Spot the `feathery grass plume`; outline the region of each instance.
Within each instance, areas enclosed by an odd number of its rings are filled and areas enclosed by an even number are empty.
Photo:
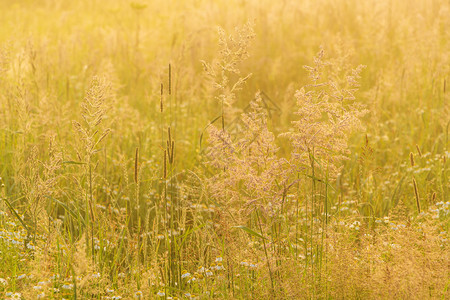
[[[392,299],[449,299],[448,269],[449,207],[448,181],[450,96],[448,85],[450,71],[449,0],[395,1],[314,0],[300,1],[178,1],[176,6],[161,0],[109,0],[80,5],[79,1],[58,1],[58,5],[42,7],[36,12],[36,1],[20,1],[20,5],[11,5],[12,1],[0,2],[0,177],[0,297],[31,299],[151,299],[155,298],[228,299]],[[333,140],[337,120],[361,100],[371,109],[366,142],[361,135],[344,137],[347,146]],[[100,123],[91,130],[78,109],[95,73],[109,86],[103,95],[106,106]],[[303,66],[322,40],[328,55],[310,69],[312,84],[303,87],[312,100],[299,99],[306,112],[301,118],[302,131],[293,125],[297,82],[309,82]],[[231,29],[248,16],[256,17],[254,40],[248,32],[219,31],[220,45],[215,46],[214,22]],[[292,133],[304,132],[303,150],[278,135],[292,127]],[[351,63],[371,65],[362,78],[352,81]],[[345,162],[320,143],[354,151]],[[344,165],[336,180],[328,176],[331,164]],[[75,132],[71,120],[77,120],[92,142],[86,144],[84,133]],[[247,106],[248,95],[258,88],[266,92]],[[210,63],[209,75],[202,71],[201,56]],[[421,146],[411,149],[415,162],[411,168],[407,145]],[[421,208],[418,215],[415,203],[414,179]],[[89,104],[87,116],[95,121],[95,107]],[[274,106],[282,108],[282,117],[271,113]],[[198,147],[199,134],[210,139]],[[361,90],[349,86],[360,80]],[[108,127],[114,132],[101,139]],[[274,96],[271,104],[265,94]],[[245,76],[252,71],[251,81]]]
[[[365,140],[365,144],[361,147],[361,151],[360,155],[358,159],[358,162],[360,166],[359,170],[360,172],[359,176],[371,176],[371,174],[376,172],[377,171],[375,167],[373,165],[374,154],[374,150],[370,145],[367,135],[366,134]]]
[[[223,210],[217,216],[221,225],[215,229],[218,235],[228,239],[226,253],[232,252],[234,256],[246,253],[230,240],[236,241],[238,232],[234,232],[230,224],[238,225],[252,223],[259,234],[247,227],[239,227],[246,229],[253,236],[263,237],[262,241],[264,250],[261,254],[265,257],[265,264],[270,277],[271,295],[274,295],[274,285],[277,280],[273,273],[272,266],[279,263],[279,252],[275,250],[275,244],[279,246],[280,241],[275,234],[271,240],[271,247],[266,246],[265,232],[281,227],[280,216],[286,208],[285,198],[287,189],[279,189],[289,185],[287,160],[277,157],[278,147],[275,142],[275,135],[268,129],[267,114],[261,103],[261,97],[258,92],[250,104],[250,111],[241,114],[242,129],[232,135],[225,131],[212,126],[208,129],[209,137],[209,147],[207,153],[207,164],[215,169],[215,174],[207,180],[207,187],[210,194]]]
[[[48,207],[55,208],[48,200],[48,198],[59,194],[59,191],[57,187],[60,176],[59,171],[61,169],[62,157],[61,153],[55,149],[55,136],[50,136],[48,140],[49,142],[49,154],[48,161],[43,161],[39,159],[39,152],[37,146],[33,146],[29,149],[25,166],[27,168],[22,169],[19,177],[18,183],[21,187],[24,193],[25,199],[28,206],[28,211],[33,223],[33,232],[38,232],[38,226],[45,225],[46,219],[51,211]]]
[[[276,208],[280,203],[275,200],[280,193],[278,186],[283,184],[287,179],[285,171],[287,162],[277,157],[278,148],[275,142],[275,136],[269,131],[267,121],[267,113],[261,105],[261,100],[259,92],[251,103],[251,111],[242,114],[241,118],[243,129],[233,137],[227,132],[212,126],[208,127],[209,139],[209,146],[207,154],[207,164],[220,172],[209,180],[209,187],[212,195],[229,208],[235,207],[239,209],[255,200],[261,205],[266,205],[270,202]]]
[[[309,153],[314,148],[314,158],[322,168],[329,166],[329,176],[336,177],[341,167],[341,161],[347,157],[348,151],[348,139],[354,131],[363,129],[361,119],[367,112],[363,105],[357,102],[354,93],[358,90],[360,74],[364,66],[352,68],[345,64],[336,65],[330,60],[326,60],[324,51],[322,48],[314,59],[314,65],[304,67],[308,72],[311,83],[298,90],[295,95],[297,102],[297,120],[292,122],[293,130],[281,135],[290,138],[293,149],[291,155],[293,165],[300,168],[309,165]]]
[[[361,147],[361,154],[359,158],[358,157],[358,162],[362,165],[367,161],[365,160],[372,158],[373,154],[373,148],[370,146],[369,141],[367,134],[366,133],[365,139],[365,143],[363,147]]]
[[[102,141],[110,132],[109,128],[103,128],[102,123],[108,108],[109,92],[110,86],[105,80],[98,77],[94,77],[89,88],[86,92],[84,100],[81,104],[82,111],[81,115],[83,120],[81,123],[77,121],[72,121],[81,142],[77,154],[84,164],[84,175],[80,181],[81,187],[84,191],[85,205],[87,223],[90,225],[90,236],[86,235],[86,244],[88,244],[88,239],[90,238],[90,249],[94,254],[94,225],[96,218],[96,205],[94,195],[94,190],[96,185],[95,166],[94,159],[95,155],[98,151],[98,147]]]
[[[105,100],[104,112],[103,121],[102,119],[103,126],[109,127],[113,127],[115,123],[122,121],[121,118],[125,117],[121,115],[127,112],[125,111],[131,109],[126,102],[121,100],[119,95],[123,85],[119,78],[119,75],[117,71],[115,66],[111,60],[104,58],[101,62],[98,68],[98,72],[97,79],[102,82],[101,84],[105,86],[103,92],[103,96]],[[131,115],[126,117],[132,117]]]
[[[84,148],[80,154],[83,154],[85,161],[89,163],[92,156],[96,151],[96,148],[103,139],[110,133],[110,128],[102,129],[101,126],[109,106],[108,99],[110,86],[105,80],[98,77],[94,77],[83,101],[81,105],[83,122],[73,121],[73,124],[82,142]]]
[[[405,222],[409,223],[409,209],[407,205],[405,203],[404,198],[400,199],[396,206],[392,209],[390,211],[389,217],[391,221],[401,223]]]
[[[217,94],[215,97],[218,101],[221,107],[222,129],[224,129],[225,123],[225,118],[233,119],[238,111],[233,105],[236,100],[236,93],[241,90],[243,85],[251,76],[251,74],[241,77],[240,75],[239,64],[249,57],[249,46],[255,35],[253,29],[253,25],[249,22],[240,28],[236,28],[234,35],[227,35],[223,28],[218,28],[220,50],[218,59],[210,63],[202,61],[203,66],[206,73],[211,81],[214,88]],[[232,78],[238,76],[237,80],[231,82]]]

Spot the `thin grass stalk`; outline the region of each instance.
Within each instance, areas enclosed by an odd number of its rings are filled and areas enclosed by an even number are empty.
[[[92,183],[92,168],[91,163],[89,157],[89,198],[88,203],[89,205],[90,219],[89,221],[91,233],[91,250],[93,263],[95,264],[94,245],[94,221],[95,223],[93,208],[92,204],[93,200]]]
[[[300,213],[300,209],[299,205],[300,201],[300,185],[299,174],[297,172],[297,191],[296,210],[296,214],[295,239],[295,246],[296,244],[295,251],[295,260],[298,261],[298,252],[299,244],[298,246],[299,240],[299,229]]]
[[[164,112],[164,88],[163,83],[161,83],[160,88],[160,121],[159,123],[161,135],[161,148],[164,149],[164,127],[165,123]]]
[[[304,226],[304,231],[305,243],[304,241],[305,249],[305,269],[304,274],[305,272],[306,286],[308,283],[308,258],[308,245],[309,239],[308,234],[308,199],[305,191],[305,198],[304,196],[305,202],[305,215]]]
[[[173,120],[172,101],[172,76],[171,65],[169,62],[168,71],[168,88],[169,106],[169,126],[172,126],[173,124]]]
[[[313,256],[314,247],[313,243],[314,225],[314,215],[315,197],[316,189],[315,174],[314,153],[314,147],[312,151],[313,152],[309,151],[310,162],[311,166],[312,181],[311,196],[311,205],[310,236],[310,250],[311,268],[312,290],[312,296],[314,299],[315,295],[315,275],[314,271],[315,267],[314,264],[315,264]]]
[[[263,245],[267,263],[267,265],[270,277],[271,283],[271,287],[272,295],[275,296],[274,281],[272,271],[270,265],[269,257],[268,255],[266,243],[264,237],[263,240]],[[261,236],[265,236],[264,235],[260,219],[257,207],[255,211],[256,213],[257,220],[259,227]]]
[[[135,192],[135,202],[138,222],[137,227],[137,256],[136,254],[138,268],[137,281],[138,289],[140,289],[140,281],[141,259],[141,222],[142,222],[141,218],[140,195],[140,191],[139,168],[139,147],[136,147],[135,154],[134,172]]]
[[[413,178],[413,184],[415,196],[416,204],[419,215],[421,213],[420,200],[417,184],[417,183],[414,177]]]
[[[325,277],[325,297],[328,297],[328,266],[327,262],[328,244],[327,232],[328,226],[328,194],[329,174],[329,169],[327,164],[327,169],[325,181],[325,224],[324,229],[326,241],[325,242]],[[323,242],[323,237],[322,240]]]

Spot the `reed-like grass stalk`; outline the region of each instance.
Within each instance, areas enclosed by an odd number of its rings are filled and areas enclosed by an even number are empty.
[[[420,215],[421,212],[420,200],[419,193],[417,183],[414,177],[413,180],[413,184],[415,197],[417,210]]]

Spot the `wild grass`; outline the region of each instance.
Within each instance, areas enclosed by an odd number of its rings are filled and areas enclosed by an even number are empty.
[[[0,281],[1,299],[445,299],[450,297],[449,200],[450,48],[450,4],[446,1],[351,1],[160,1],[41,1],[0,1]]]

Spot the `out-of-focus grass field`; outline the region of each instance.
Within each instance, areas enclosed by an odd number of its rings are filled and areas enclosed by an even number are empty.
[[[50,1],[1,0],[0,13],[0,299],[424,299],[450,299],[449,199],[450,45],[450,2],[445,0],[313,0],[141,1],[109,0]]]

